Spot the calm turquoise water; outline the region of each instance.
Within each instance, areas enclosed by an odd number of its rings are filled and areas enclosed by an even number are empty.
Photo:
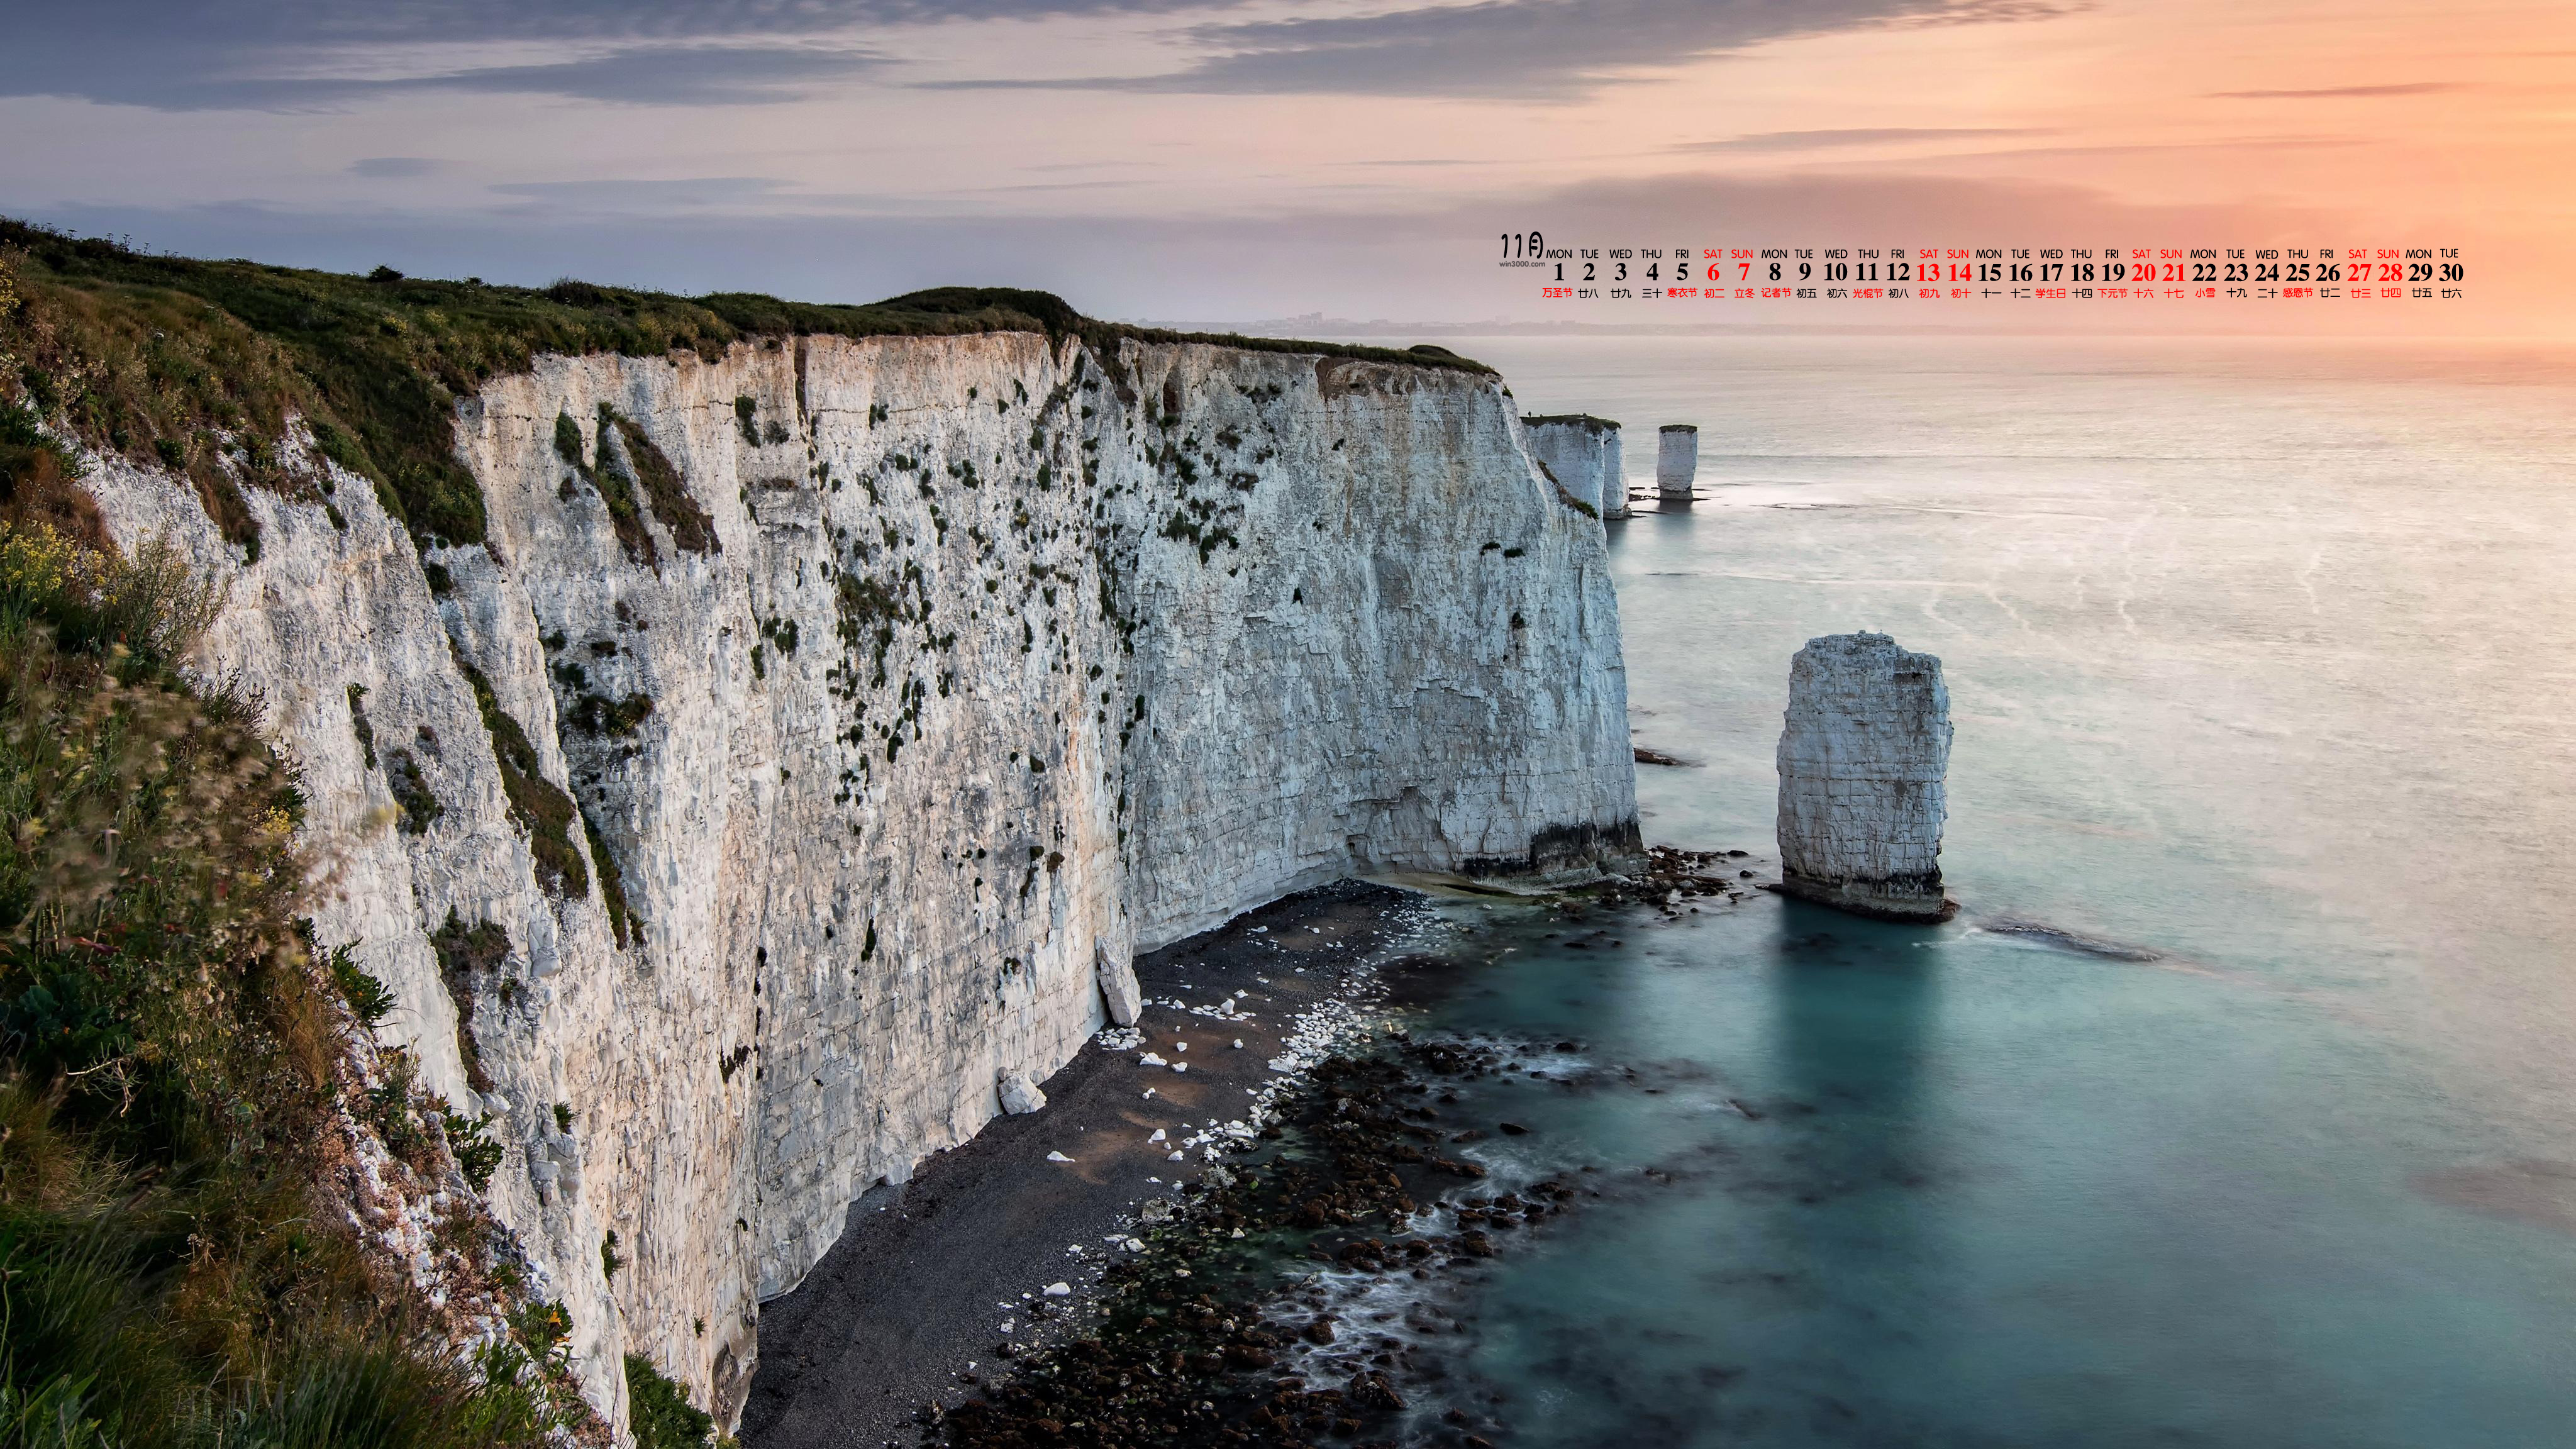
[[[1873,627],[1944,658],[1957,725],[1945,867],[1966,912],[1946,928],[1893,929],[1763,897],[1677,925],[1621,920],[1622,950],[1566,950],[1566,931],[1516,908],[1450,907],[1460,951],[1498,955],[1435,1025],[1499,1038],[1576,1039],[1607,1085],[1486,1082],[1464,1104],[1539,1130],[1476,1144],[1498,1177],[1588,1163],[1603,1195],[1502,1258],[1447,1311],[1465,1327],[1428,1338],[1448,1377],[1436,1392],[1510,1444],[2536,1446],[2576,1443],[2576,871],[2576,492],[2576,354],[2458,348],[2397,352],[2255,343],[1626,339],[1470,344],[1511,378],[1525,411],[1597,410],[1629,424],[1631,476],[1650,488],[1654,423],[1699,423],[1705,503],[1613,527],[1637,737],[1700,766],[1639,772],[1650,841],[1771,851],[1772,763],[1789,657],[1809,635]],[[2010,917],[2160,954],[2153,962],[2109,959],[1987,929]]]

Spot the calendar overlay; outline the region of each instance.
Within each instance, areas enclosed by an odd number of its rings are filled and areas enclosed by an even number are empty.
[[[2400,246],[2148,247],[2118,246],[1971,247],[1931,246],[1558,246],[1532,231],[1501,234],[1501,267],[1527,279],[1541,300],[1553,302],[1786,302],[1844,300],[1898,304],[1995,302],[2134,305],[2235,299],[2326,304],[2459,299],[2466,294],[2460,248]]]

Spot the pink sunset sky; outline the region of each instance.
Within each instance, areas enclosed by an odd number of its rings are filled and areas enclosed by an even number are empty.
[[[1364,0],[977,0],[950,6],[903,0],[593,0],[561,5],[402,0],[362,8],[276,0],[102,0],[11,20],[16,61],[0,85],[0,211],[179,251],[533,283],[566,274],[688,291],[746,288],[855,301],[948,281],[1043,286],[1100,315],[1216,323],[1315,313],[1348,318],[1676,320],[1611,304],[1552,311],[1530,279],[1494,266],[1498,233],[1539,228],[1558,244],[2457,246],[2470,273],[2464,303],[2394,307],[2318,325],[2404,331],[2563,333],[2576,308],[2561,257],[2576,215],[2576,6],[2532,0],[2161,0],[1609,0]],[[2292,325],[2239,307],[2226,329]],[[1691,320],[1792,321],[1749,307]]]

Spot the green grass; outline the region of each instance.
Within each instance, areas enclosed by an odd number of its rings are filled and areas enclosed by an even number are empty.
[[[644,523],[634,495],[634,477],[609,442],[619,431],[619,417],[607,403],[598,406],[598,442],[595,466],[576,471],[594,486],[611,516],[612,528],[630,559],[658,567],[658,547]],[[559,413],[557,443],[559,453],[563,444],[563,416]]]
[[[429,1338],[429,1308],[403,1274],[364,1250],[330,1195],[342,1108],[379,1125],[400,1166],[435,1182],[447,1167],[441,1105],[415,1093],[407,1057],[388,1051],[383,1084],[361,1095],[349,1056],[356,1035],[395,1004],[344,952],[318,958],[299,919],[307,888],[294,836],[303,808],[293,768],[262,740],[255,702],[181,677],[175,663],[214,611],[216,590],[163,547],[125,557],[84,547],[44,524],[0,524],[0,1444],[195,1449],[228,1445],[401,1446],[536,1445],[577,1406],[563,1379],[560,1339],[515,1338],[488,1351],[479,1378]],[[451,1226],[487,1246],[489,1221],[467,1214]],[[466,1133],[477,1167],[492,1156]]]
[[[613,428],[635,481],[643,487],[647,504],[683,551],[705,554],[718,549],[711,519],[689,494],[678,470],[639,425],[603,404],[600,409],[604,435]],[[610,471],[611,459],[603,445],[601,473]]]
[[[569,831],[577,812],[570,798],[543,776],[540,757],[520,724],[501,707],[488,679],[450,644],[454,662],[474,694],[501,769],[505,793],[522,828],[527,830],[535,872],[542,887],[561,898],[583,898],[588,893],[588,872],[579,851],[573,846]]]
[[[623,886],[622,871],[586,809],[580,814],[591,856],[598,868],[603,905],[609,917],[615,941],[621,950],[644,939],[643,923],[635,918]]]
[[[658,1372],[646,1358],[630,1353],[623,1360],[629,1392],[629,1417],[638,1449],[705,1449],[715,1432],[712,1416],[690,1404],[682,1387]]]
[[[946,287],[866,305],[816,305],[739,292],[686,297],[565,280],[543,289],[407,278],[381,271],[372,277],[152,255],[0,218],[0,287],[17,305],[0,307],[0,347],[18,375],[0,384],[92,445],[147,464],[177,459],[234,542],[256,547],[240,484],[307,497],[322,486],[318,470],[279,447],[290,412],[308,419],[323,454],[372,482],[418,540],[473,544],[485,538],[484,500],[455,453],[453,406],[495,376],[524,372],[539,354],[719,357],[737,341],[810,335],[923,336],[1019,331],[1084,338],[1114,371],[1117,340],[1209,343],[1266,352],[1317,354],[1485,374],[1491,370],[1439,348],[1394,349],[1143,329],[1086,318],[1053,294],[1012,288]]]
[[[506,960],[511,946],[504,928],[488,921],[467,928],[452,907],[446,922],[430,938],[440,964],[441,976],[457,1015],[456,1041],[462,1066],[470,1086],[477,1092],[490,1092],[494,1086],[481,1062],[473,1028],[477,1005],[487,991],[483,980]]]

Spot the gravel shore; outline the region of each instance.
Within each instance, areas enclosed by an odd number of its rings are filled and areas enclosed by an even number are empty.
[[[1301,1060],[1371,981],[1367,966],[1397,942],[1418,899],[1384,887],[1346,882],[1288,898],[1137,962],[1146,1003],[1134,1045],[1106,1033],[1042,1086],[1049,1103],[1037,1113],[996,1119],[969,1143],[924,1163],[907,1184],[876,1189],[853,1205],[845,1234],[796,1290],[763,1306],[760,1362],[739,1432],[748,1449],[812,1449],[915,1444],[924,1405],[955,1406],[1002,1363],[1000,1348],[1022,1353],[1049,1340],[1115,1257],[1136,1214],[1157,1198],[1171,1200],[1211,1162],[1210,1144],[1182,1145],[1242,1117],[1261,1091]]]

